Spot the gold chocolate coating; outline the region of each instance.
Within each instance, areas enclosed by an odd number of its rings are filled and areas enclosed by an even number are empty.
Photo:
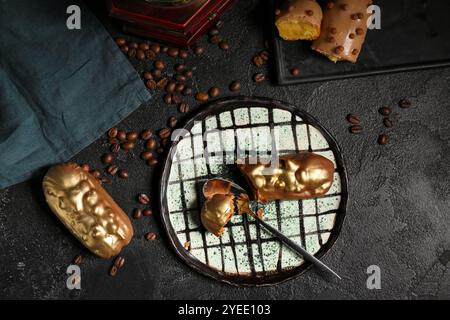
[[[258,162],[253,159],[248,159],[236,162],[239,168],[246,178],[252,188],[255,200],[263,202],[274,200],[291,200],[308,199],[320,196],[326,194],[332,185],[334,172],[334,165],[332,161],[320,155],[308,152],[301,152],[296,154],[286,155],[280,157],[278,163],[271,165],[270,161],[262,161]]]
[[[53,212],[77,239],[91,251],[102,258],[109,258],[117,255],[130,241],[133,235],[133,229],[129,218],[94,177],[75,163],[65,163],[50,168],[43,180],[43,188],[47,203]]]

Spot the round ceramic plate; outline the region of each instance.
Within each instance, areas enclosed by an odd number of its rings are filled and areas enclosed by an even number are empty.
[[[334,181],[327,195],[315,199],[292,201],[275,201],[264,204],[252,203],[253,208],[264,207],[264,220],[319,258],[330,248],[337,238],[345,215],[347,198],[347,178],[341,155],[335,140],[313,117],[289,104],[269,99],[239,97],[218,100],[204,107],[201,112],[187,122],[183,128],[176,130],[177,137],[170,148],[162,173],[160,199],[162,219],[171,243],[180,257],[189,265],[198,271],[221,281],[236,285],[265,285],[278,283],[302,273],[311,265],[300,256],[281,243],[250,217],[243,215],[235,215],[225,229],[225,233],[219,238],[208,232],[201,224],[200,213],[203,202],[201,188],[207,179],[218,177],[233,180],[248,190],[241,175],[234,164],[234,160],[252,156],[266,157],[275,154],[281,155],[303,151],[315,152],[328,158],[335,163]]]

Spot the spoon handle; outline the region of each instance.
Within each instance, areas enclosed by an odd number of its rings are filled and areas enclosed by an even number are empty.
[[[253,213],[252,216],[259,223],[263,226],[285,244],[292,249],[297,252],[301,254],[305,260],[307,260],[312,263],[319,268],[328,272],[332,274],[341,280],[340,276],[330,268],[302,247],[284,235],[278,230],[262,220],[257,215]]]

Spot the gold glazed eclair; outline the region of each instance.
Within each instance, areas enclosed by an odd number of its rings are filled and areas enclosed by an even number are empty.
[[[322,10],[319,4],[314,0],[288,0],[284,2],[282,9],[276,10],[275,24],[279,32],[281,38],[292,41],[299,40],[313,40],[319,37],[321,28],[322,14]]]
[[[79,241],[95,254],[103,258],[109,258],[117,255],[130,241],[133,235],[133,229],[129,218],[94,177],[75,163],[65,163],[50,168],[43,180],[43,188],[47,203],[53,212]]]
[[[281,156],[276,162],[263,161],[250,158],[235,162],[245,177],[252,189],[255,200],[262,202],[277,200],[297,200],[314,198],[326,194],[333,183],[334,165],[332,161],[318,154],[307,152],[300,152],[300,153]]]
[[[372,4],[372,0],[330,0],[327,2],[322,24],[322,31],[318,39],[313,42],[312,49],[327,56],[331,61],[335,62],[345,60],[354,63],[356,62],[361,51],[362,46],[364,42],[367,30],[367,22],[370,15],[367,11],[368,6]]]

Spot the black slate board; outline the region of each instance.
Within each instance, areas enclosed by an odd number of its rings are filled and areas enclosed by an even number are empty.
[[[373,2],[381,8],[381,30],[369,30],[364,46],[357,63],[341,62],[334,64],[325,57],[311,49],[311,41],[298,41],[292,42],[284,41],[278,36],[278,32],[272,21],[277,82],[282,85],[365,76],[379,74],[430,68],[446,66],[450,66],[450,20],[447,16],[450,12],[450,1],[446,0],[381,0]],[[291,75],[289,71],[293,67],[300,67],[302,76],[295,77]],[[271,13],[273,13],[277,0],[271,0]]]

